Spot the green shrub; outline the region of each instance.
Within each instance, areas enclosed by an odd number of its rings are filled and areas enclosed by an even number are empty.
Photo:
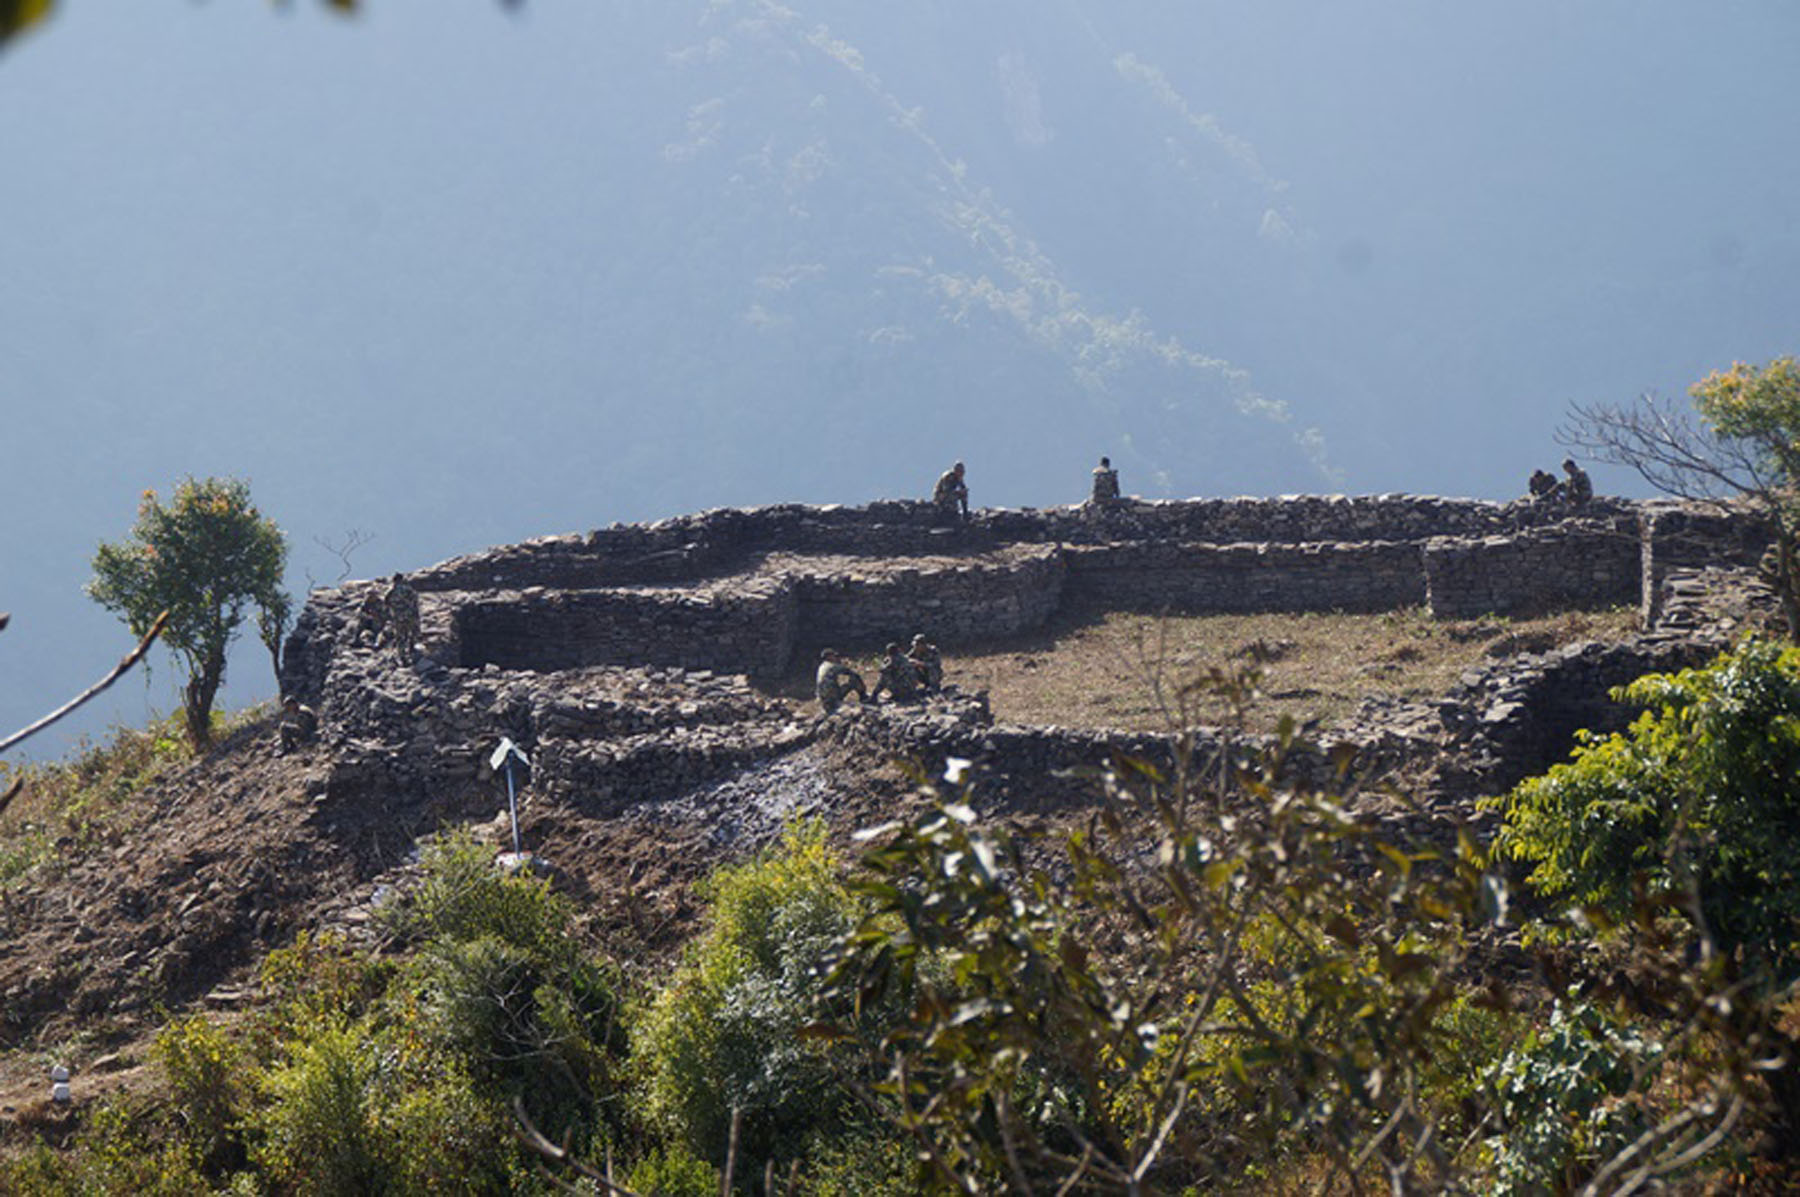
[[[420,940],[419,951],[404,980],[411,1012],[401,1019],[409,1032],[426,1035],[435,1049],[451,1053],[485,1096],[505,1108],[517,1096],[534,1122],[556,1137],[573,1130],[579,1149],[599,1119],[617,1129],[623,1124],[616,1061],[627,1050],[617,981],[610,969],[581,955],[569,905],[540,877],[504,873],[493,866],[491,853],[465,834],[441,837],[426,851],[420,889],[386,916],[395,928]]]
[[[1557,1001],[1545,1028],[1528,1033],[1521,1044],[1490,1069],[1486,1079],[1498,1095],[1498,1110],[1505,1132],[1487,1140],[1493,1155],[1495,1193],[1511,1195],[1574,1191],[1594,1169],[1639,1137],[1650,1122],[1643,1100],[1664,1058],[1661,1045],[1572,995],[1567,1002]]]
[[[411,1077],[385,1099],[377,1119],[383,1156],[392,1161],[389,1173],[394,1193],[427,1197],[447,1193],[518,1193],[527,1170],[511,1137],[509,1116],[494,1103],[481,1098],[467,1074],[446,1066],[434,1077]]]
[[[722,1185],[722,1172],[715,1165],[695,1157],[682,1144],[676,1143],[649,1154],[629,1170],[626,1176],[625,1187],[636,1193],[664,1197],[716,1197]]]
[[[269,952],[259,970],[259,980],[275,999],[272,1013],[264,1019],[264,1037],[304,1036],[314,1025],[336,1025],[362,1017],[387,991],[397,972],[397,965],[354,950],[340,933],[315,934],[302,930],[291,945]]]
[[[183,1139],[159,1134],[154,1120],[119,1103],[106,1103],[94,1110],[72,1150],[59,1152],[40,1145],[9,1159],[0,1156],[0,1191],[12,1197],[188,1197],[210,1191],[194,1149]]]
[[[1800,649],[1751,640],[1702,669],[1646,676],[1617,692],[1619,697],[1649,707],[1625,733],[1582,743],[1571,761],[1521,785],[1500,802],[1506,820],[1496,845],[1499,853],[1531,866],[1530,883],[1546,895],[1596,907],[1616,921],[1632,915],[1641,885],[1681,903],[1725,950],[1740,949],[1783,981],[1800,974],[1800,858],[1792,849],[1800,839],[1800,808],[1794,781],[1800,774]],[[1699,898],[1697,910],[1685,898],[1690,892]]]
[[[260,1079],[266,1103],[248,1120],[254,1132],[252,1157],[273,1180],[297,1193],[326,1195],[384,1192],[391,1174],[379,1151],[374,1116],[380,1061],[360,1028],[354,1024],[320,1025],[306,1038],[288,1042],[285,1059],[265,1071]]]
[[[236,1161],[241,1154],[235,1127],[248,1106],[248,1060],[245,1054],[224,1032],[200,1014],[168,1023],[155,1037],[151,1054],[162,1066],[169,1082],[173,1111],[182,1124],[189,1142],[208,1164],[220,1168]]]
[[[573,935],[570,905],[552,890],[548,880],[528,874],[507,873],[495,867],[492,852],[464,831],[433,838],[422,853],[423,882],[407,899],[384,908],[387,925],[402,936],[440,943],[459,943],[487,937],[508,943],[538,959],[560,965],[572,963],[579,954]]]
[[[792,828],[779,850],[747,863],[718,870],[707,887],[713,904],[708,928],[690,944],[678,969],[643,1021],[634,1048],[645,1076],[646,1111],[655,1125],[672,1134],[696,1156],[712,1161],[725,1158],[732,1107],[743,1109],[740,1167],[797,1159],[818,1136],[831,1134],[841,1123],[846,1099],[835,1079],[831,1050],[799,1034],[815,1017],[823,964],[835,944],[854,924],[858,907],[841,882],[820,825]]]

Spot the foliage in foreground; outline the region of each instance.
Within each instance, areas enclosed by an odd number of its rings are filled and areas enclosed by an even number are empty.
[[[781,1168],[810,1154],[856,1122],[852,1099],[836,1082],[845,1053],[802,1033],[817,1018],[824,960],[856,923],[861,908],[840,878],[841,866],[825,843],[823,825],[811,823],[791,827],[780,850],[715,873],[706,888],[712,915],[643,1019],[635,1046],[644,1077],[644,1108],[651,1125],[672,1136],[684,1151],[701,1160],[723,1160],[728,1152],[734,1110],[738,1112],[738,1158],[756,1172],[773,1159]]]
[[[1604,984],[1589,983],[1522,1040],[1517,1033],[1540,1019],[1491,970],[1506,963],[1490,947],[1509,914],[1506,884],[1467,834],[1451,849],[1429,847],[1357,816],[1286,732],[1266,749],[1225,749],[1218,760],[1164,774],[1141,762],[1120,762],[1104,777],[1108,802],[1090,826],[1053,850],[983,826],[966,794],[951,794],[936,813],[886,832],[857,886],[874,910],[847,943],[833,978],[839,994],[868,1002],[895,993],[911,1014],[882,1041],[885,1074],[867,1093],[915,1142],[929,1183],[957,1192],[1151,1192],[1309,1178],[1324,1191],[1355,1191],[1372,1184],[1397,1191],[1610,1192],[1678,1172],[1715,1153],[1769,1088],[1775,1005],[1739,987],[1725,956],[1666,917],[1667,903],[1640,902],[1612,942],[1657,1000],[1636,1010]]]
[[[1617,692],[1619,697],[1647,708],[1624,733],[1582,741],[1571,761],[1521,785],[1500,804],[1506,814],[1498,851],[1530,867],[1530,882],[1546,895],[1597,908],[1613,920],[1624,919],[1644,891],[1661,899],[1698,898],[1683,911],[1726,952],[1743,952],[1752,966],[1787,984],[1800,972],[1800,824],[1800,648],[1750,640],[1703,668],[1646,676]]]

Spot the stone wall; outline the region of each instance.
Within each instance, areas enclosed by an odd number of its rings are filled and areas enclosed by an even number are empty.
[[[1061,554],[1051,547],[1030,547],[968,559],[925,558],[875,564],[845,559],[823,562],[811,558],[767,563],[794,580],[798,601],[796,638],[809,646],[832,645],[849,649],[876,647],[921,632],[944,647],[1009,636],[1037,628],[1061,605],[1067,571]]]
[[[454,624],[460,651],[459,665],[545,672],[602,665],[656,665],[734,673],[780,673],[792,652],[798,606],[793,582],[783,577],[736,579],[732,584],[690,589],[499,591],[475,595],[456,609]]]
[[[674,665],[733,673],[780,674],[797,652],[828,644],[863,650],[919,631],[947,646],[1010,636],[1036,628],[1070,601],[1091,609],[1186,613],[1331,610],[1376,611],[1424,605],[1442,619],[1611,606],[1642,599],[1654,616],[1655,596],[1643,589],[1698,561],[1753,562],[1767,535],[1753,520],[1689,507],[1601,500],[1572,513],[1562,506],[1397,496],[1177,501],[980,512],[968,523],[944,527],[926,503],[889,501],[856,508],[793,505],[712,512],[574,536],[550,537],[459,558],[410,576],[421,593],[428,656],[446,665],[544,671],[610,664]],[[304,697],[321,692],[331,654],[345,644],[373,642],[363,608],[380,583],[357,583],[311,596],[288,646],[283,687]]]
[[[416,805],[420,825],[491,803],[496,783],[483,764],[502,734],[527,747],[537,768],[532,791],[583,812],[608,813],[686,793],[809,746],[903,755],[939,769],[950,755],[978,760],[1009,803],[1091,801],[1091,784],[1060,779],[1059,771],[1122,753],[1168,763],[1171,744],[1158,736],[995,725],[979,698],[937,699],[920,707],[849,708],[828,720],[802,719],[789,699],[758,692],[741,674],[782,674],[802,651],[827,643],[858,651],[920,631],[947,646],[1019,635],[1066,609],[1203,612],[1386,610],[1428,603],[1444,618],[1630,602],[1644,578],[1659,578],[1676,615],[1720,588],[1679,561],[1743,564],[1761,552],[1757,529],[1741,520],[1653,505],[1595,504],[1578,518],[1544,505],[1382,497],[1365,499],[1225,500],[981,514],[967,526],[939,527],[923,504],[721,512],[497,549],[418,573],[424,652],[410,665],[381,639],[380,582],[311,594],[284,651],[283,688],[316,705],[335,761],[321,810],[337,818],[379,792]],[[1613,728],[1625,715],[1606,693],[1644,670],[1696,663],[1719,641],[1720,616],[1696,608],[1680,629],[1656,629],[1626,645],[1581,647],[1472,672],[1445,701],[1361,716],[1334,732],[1356,748],[1360,779],[1429,764],[1443,793],[1492,792],[1564,755],[1575,727]],[[1297,755],[1302,772],[1330,773],[1328,754]],[[1221,749],[1215,736],[1194,733],[1200,756]]]
[[[1532,616],[1560,610],[1606,608],[1638,602],[1642,556],[1636,532],[1605,521],[1573,520],[1556,526],[1474,539],[1438,538],[1427,542],[1422,551],[1427,603],[1434,618],[1471,618],[1486,614]]]
[[[1640,597],[1646,627],[1659,621],[1665,584],[1672,571],[1690,571],[1709,567],[1754,568],[1772,543],[1772,530],[1764,520],[1739,509],[1690,504],[1648,503],[1642,513]]]
[[[1359,543],[1275,544],[1172,544],[1144,542],[1097,546],[1071,546],[1065,550],[1069,576],[1066,595],[1091,607],[1142,612],[1223,613],[1324,611],[1373,612],[1420,605],[1426,598],[1417,545],[1384,541]]]
[[[717,510],[640,525],[615,525],[589,533],[541,538],[451,560],[409,576],[420,591],[522,589],[532,586],[567,589],[674,583],[740,569],[750,555],[773,552],[891,557],[978,553],[1018,544],[1105,544],[1126,541],[1228,544],[1417,541],[1439,536],[1482,537],[1553,525],[1569,517],[1568,507],[1523,501],[1504,503],[1424,496],[1387,495],[1127,501],[1105,506],[979,510],[967,524],[943,525],[929,504],[910,501],[878,502],[859,507],[790,505]],[[1585,518],[1635,523],[1636,505],[1626,500],[1600,499],[1581,510]]]

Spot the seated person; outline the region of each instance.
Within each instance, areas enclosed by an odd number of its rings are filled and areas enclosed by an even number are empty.
[[[1092,488],[1090,501],[1097,504],[1113,501],[1120,498],[1118,471],[1110,466],[1109,458],[1103,455],[1098,466],[1092,472]]]
[[[941,690],[943,670],[941,655],[935,645],[927,642],[923,634],[917,634],[912,640],[908,655],[923,688],[926,693],[937,693]]]
[[[902,654],[898,644],[890,643],[885,647],[883,663],[878,680],[868,696],[872,703],[885,691],[896,702],[912,702],[918,698],[920,684],[917,670],[909,659]]]
[[[834,650],[827,648],[821,651],[820,661],[815,678],[815,692],[823,712],[827,715],[834,713],[850,693],[854,692],[862,703],[870,700],[861,675],[845,665]]]
[[[1563,496],[1572,505],[1584,505],[1593,498],[1593,488],[1589,476],[1571,459],[1565,459],[1562,464],[1567,477],[1561,484]]]
[[[965,480],[965,467],[963,462],[957,460],[952,467],[939,477],[934,487],[932,501],[941,516],[954,517],[967,520],[969,515],[967,486]]]
[[[310,707],[306,706],[290,695],[283,699],[281,714],[278,721],[278,755],[283,754],[313,740],[317,733],[317,715]]]

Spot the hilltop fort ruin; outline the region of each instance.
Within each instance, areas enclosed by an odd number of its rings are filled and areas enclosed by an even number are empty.
[[[1350,800],[1371,817],[1411,821],[1414,834],[1448,832],[1473,816],[1471,796],[1497,792],[1565,755],[1576,728],[1621,725],[1607,690],[1646,671],[1701,663],[1753,615],[1762,532],[1752,520],[1667,504],[1601,500],[1580,508],[1384,496],[1138,503],[979,513],[966,524],[940,528],[926,503],[728,510],[493,549],[410,574],[421,597],[423,650],[412,663],[382,644],[367,615],[385,585],[365,581],[312,594],[285,649],[285,688],[319,710],[319,741],[277,759],[272,719],[244,727],[133,810],[145,830],[85,857],[0,910],[13,937],[0,959],[1,1037],[22,1037],[50,1020],[147,1011],[160,1002],[242,1000],[232,971],[305,928],[355,934],[374,925],[381,896],[404,884],[419,840],[447,826],[491,822],[507,800],[485,763],[501,735],[524,746],[534,765],[525,813],[527,846],[546,851],[589,916],[651,950],[668,950],[695,915],[687,887],[714,865],[774,836],[797,814],[820,814],[840,829],[891,818],[913,794],[887,762],[899,756],[938,771],[951,756],[972,760],[976,803],[996,816],[1051,820],[1095,801],[1092,784],[1062,774],[1124,753],[1169,765],[1179,743],[1197,755],[1218,749],[1222,733],[1199,727],[1183,737],[997,722],[982,693],[955,692],[914,705],[849,706],[824,719],[769,679],[823,644],[863,650],[918,630],[955,650],[1110,611],[1205,612],[1427,609],[1443,619],[1638,603],[1645,619],[1635,636],[1497,659],[1467,671],[1451,692],[1428,701],[1374,701],[1318,737],[1355,750]],[[1421,802],[1391,805],[1371,782],[1391,778]],[[1290,758],[1328,768],[1326,752]]]
[[[451,560],[407,576],[422,597],[423,653],[415,666],[382,649],[362,612],[379,582],[314,592],[286,646],[283,687],[318,708],[335,758],[328,793],[384,791],[400,801],[491,804],[492,782],[481,773],[486,748],[506,734],[533,752],[536,792],[595,814],[671,797],[805,746],[826,742],[935,762],[954,754],[979,761],[1000,788],[1115,752],[1167,753],[1166,737],[995,725],[982,695],[956,695],[917,706],[854,708],[818,721],[755,685],[826,645],[863,650],[917,630],[949,648],[1031,632],[1057,612],[1375,612],[1418,607],[1444,619],[1639,605],[1644,632],[1624,644],[1580,644],[1550,655],[1520,657],[1464,678],[1460,691],[1430,706],[1380,711],[1330,734],[1359,748],[1366,768],[1388,768],[1409,757],[1454,755],[1453,787],[1471,791],[1507,785],[1563,755],[1575,728],[1618,725],[1606,691],[1648,669],[1682,667],[1715,650],[1738,619],[1718,616],[1721,577],[1746,578],[1767,541],[1754,519],[1668,503],[1602,499],[1577,507],[1391,495],[1171,501],[985,511],[946,527],[926,502],[734,509],[536,540]]]

